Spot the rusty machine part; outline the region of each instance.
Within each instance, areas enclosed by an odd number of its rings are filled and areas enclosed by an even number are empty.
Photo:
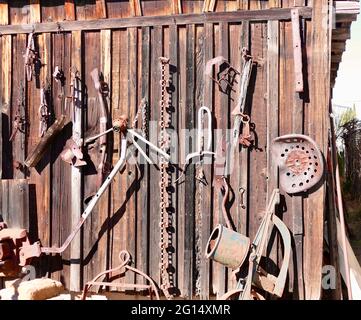
[[[0,277],[3,276],[7,277],[12,276],[16,276],[20,271],[20,267],[29,264],[33,257],[39,257],[41,253],[38,247],[31,246],[26,229],[11,228],[7,228],[6,224],[2,223],[0,230]]]
[[[275,214],[276,207],[280,202],[280,194],[278,189],[275,189],[271,196],[263,219],[255,237],[250,247],[249,254],[248,274],[246,279],[239,279],[236,289],[228,292],[219,299],[224,300],[236,296],[241,300],[251,300],[258,297],[260,300],[262,296],[255,295],[255,288],[259,288],[268,292],[278,297],[282,297],[286,281],[291,251],[291,238],[290,233],[286,226]],[[209,240],[207,247],[207,253],[209,257],[231,268],[240,270],[247,254],[246,249],[249,244],[246,237],[230,231],[223,227],[221,228],[217,227]],[[265,250],[271,223],[273,223],[279,232],[283,241],[284,249],[283,261],[279,273],[277,277],[269,274],[260,267],[260,261]]]
[[[235,77],[240,73],[222,56],[218,56],[206,62],[205,74],[218,84],[220,92],[227,94],[234,88],[232,88],[235,81]],[[213,66],[217,66],[216,76],[214,79],[213,75]]]
[[[238,268],[242,265],[246,258],[248,254],[250,245],[250,240],[249,238],[222,225],[218,225],[213,231],[210,237],[206,246],[206,257],[220,263],[225,266],[234,270]]]
[[[324,163],[323,156],[315,141],[314,141],[308,136],[297,134],[290,134],[273,139],[272,150],[273,160],[279,165],[280,184],[286,193],[293,194],[306,192],[319,183],[323,176],[324,172]]]
[[[49,119],[51,115],[47,102],[47,94],[48,90],[43,86],[40,90],[40,104],[38,112],[39,114],[39,137],[43,137],[48,128]]]
[[[39,54],[38,53],[35,49],[35,39],[34,41],[35,36],[34,32],[31,32],[28,37],[28,40],[25,54],[24,55],[24,71],[27,81],[32,81],[33,71],[34,68],[39,58]]]
[[[157,300],[161,300],[160,299],[157,287],[154,281],[147,275],[143,272],[135,268],[131,267],[131,256],[129,252],[125,250],[120,252],[119,257],[121,264],[117,267],[100,273],[96,276],[90,281],[86,283],[84,287],[82,296],[82,300],[85,300],[88,292],[92,286],[94,286],[124,288],[144,289],[149,291],[150,297],[152,300],[153,292]],[[124,270],[123,274],[128,271],[131,271],[143,277],[147,280],[149,284],[130,284],[113,282],[97,281],[97,280],[120,270]]]
[[[95,88],[98,93],[98,98],[100,107],[99,132],[105,132],[108,128],[108,112],[106,102],[106,98],[109,93],[109,87],[104,81],[103,76],[99,72],[96,67],[91,73]],[[108,135],[103,135],[99,137],[99,143],[100,147],[99,149],[101,156],[100,162],[98,166],[98,175],[97,188],[99,188],[104,180],[106,176],[109,172],[110,165],[107,153],[108,139]]]
[[[233,138],[232,145],[234,149],[240,144],[244,147],[249,148],[252,143],[250,129],[250,117],[245,114],[245,108],[249,84],[252,72],[253,64],[253,58],[248,54],[248,50],[245,48],[243,48],[242,53],[243,53],[244,65],[242,70],[240,88],[240,92],[237,104],[232,113],[234,117],[233,133],[232,140]],[[242,125],[242,133],[240,136],[240,129]]]
[[[171,261],[170,260],[170,253],[168,249],[171,237],[170,230],[171,219],[168,213],[170,205],[168,192],[167,190],[170,184],[168,171],[169,165],[169,159],[164,158],[161,154],[160,159],[160,240],[159,244],[160,250],[160,268],[161,284],[160,286],[166,298],[171,300],[172,296],[169,291],[172,285],[170,279],[171,279],[170,268]],[[170,138],[166,130],[169,126],[170,118],[166,109],[167,99],[166,94],[169,83],[166,79],[166,65],[169,65],[169,59],[164,57],[160,57],[161,77],[160,83],[161,87],[160,114],[159,118],[160,132],[160,148],[164,153],[169,154],[169,148]]]
[[[76,167],[79,167],[84,166],[87,164],[83,159],[84,156],[80,146],[71,138],[69,139],[68,139],[63,150],[60,155],[62,160]]]

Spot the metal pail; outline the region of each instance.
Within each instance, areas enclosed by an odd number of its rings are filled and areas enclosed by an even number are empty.
[[[236,269],[242,265],[248,254],[250,246],[250,240],[249,238],[226,227],[222,225],[218,225],[211,234],[206,247],[206,256],[208,259],[210,258],[219,263],[223,264],[223,265],[232,269]]]

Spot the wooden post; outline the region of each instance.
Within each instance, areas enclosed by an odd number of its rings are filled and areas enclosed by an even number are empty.
[[[76,226],[79,221],[82,211],[82,169],[72,166],[71,171],[71,223],[72,229]],[[70,278],[70,291],[80,291],[81,285],[81,231],[75,237],[71,243],[71,255]],[[82,91],[78,92],[78,98],[73,101],[73,108],[72,112],[74,117],[73,122],[73,127],[72,136],[75,141],[80,141],[83,137],[83,110]],[[82,58],[82,31],[76,31],[72,33],[72,57],[71,62],[73,71],[77,71],[80,77],[82,73],[82,66],[81,62]],[[84,85],[81,84],[80,91]]]

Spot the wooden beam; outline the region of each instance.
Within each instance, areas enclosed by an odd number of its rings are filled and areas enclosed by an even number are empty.
[[[177,24],[175,25],[198,24],[228,22],[228,23],[244,21],[262,21],[291,20],[291,9],[287,8],[276,8],[274,9],[257,10],[226,12],[220,12],[196,14],[186,14],[170,16],[154,16],[126,18],[102,19],[82,21],[83,20],[74,21],[70,21],[28,24],[1,26],[0,29],[1,34],[14,34],[29,33],[35,30],[36,33],[49,32],[57,32],[60,28],[64,31],[80,31],[106,29],[115,29],[133,27],[156,26],[170,25]],[[312,18],[312,8],[307,7],[303,7],[299,9],[300,16],[306,19]]]
[[[335,6],[336,14],[359,14],[360,12],[360,5],[359,1],[335,1]]]

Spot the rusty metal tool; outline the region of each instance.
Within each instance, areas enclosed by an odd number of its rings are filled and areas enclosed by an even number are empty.
[[[24,56],[24,68],[27,81],[31,81],[32,80],[33,68],[35,61],[38,57],[37,58],[38,54],[35,50],[34,33],[35,32],[31,32],[28,37],[28,40],[26,50]]]
[[[100,106],[99,131],[100,132],[105,132],[108,127],[108,113],[106,103],[106,98],[109,93],[109,88],[107,84],[103,81],[102,77],[97,68],[91,72],[91,76],[93,80],[96,89],[98,93],[98,98]],[[106,154],[108,142],[107,135],[101,135],[99,141],[101,158],[98,167],[98,185],[99,187],[104,180],[107,173],[107,168],[109,168],[109,165],[107,165],[107,152]]]
[[[152,278],[147,275],[143,272],[135,268],[131,267],[131,256],[129,252],[125,250],[123,250],[119,253],[119,257],[121,264],[117,267],[102,272],[97,275],[90,281],[86,283],[84,287],[82,296],[82,300],[85,300],[88,292],[92,286],[112,287],[123,288],[145,289],[149,290],[150,297],[152,300],[152,294],[154,293],[157,300],[160,300],[158,290],[156,285]],[[97,281],[98,279],[103,278],[112,273],[123,270],[124,270],[123,274],[128,271],[131,271],[145,278],[150,284],[132,284],[109,282],[101,281]]]
[[[198,111],[197,137],[197,150],[194,152],[187,155],[185,161],[182,174],[180,176],[175,182],[179,181],[185,174],[188,166],[191,160],[196,157],[212,156],[216,153],[211,151],[212,147],[212,114],[209,108],[202,106]],[[207,139],[208,139],[206,147],[204,145],[205,136],[203,127],[204,117],[205,113],[207,116],[208,122],[207,129]]]
[[[31,259],[34,257],[39,257],[41,253],[38,246],[31,245],[29,240],[27,231],[25,229],[11,228],[7,228],[6,224],[3,223],[0,229],[0,276],[4,276],[7,277],[12,276],[16,276],[20,271],[19,266],[24,266],[30,263]]]
[[[220,91],[227,94],[231,91],[234,91],[233,86],[235,81],[235,77],[240,73],[222,56],[218,56],[206,62],[205,74],[218,84]],[[213,77],[213,66],[217,67],[216,77]]]
[[[248,147],[251,145],[250,124],[250,117],[245,114],[245,107],[248,89],[249,84],[252,71],[253,63],[253,59],[248,53],[247,49],[243,48],[242,53],[243,51],[244,64],[241,76],[240,91],[237,104],[232,113],[234,117],[233,131],[232,136],[232,147],[236,148],[240,142],[244,147]],[[240,135],[240,128],[243,123],[243,128],[241,138]]]
[[[324,175],[324,160],[321,152],[315,141],[314,141],[308,136],[297,134],[290,134],[273,139],[272,150],[273,161],[275,161],[279,167],[280,184],[285,191],[290,194],[295,194],[303,192],[306,192],[317,185]]]
[[[9,139],[9,141],[13,141],[14,140],[17,133],[20,132],[24,134],[26,133],[26,128],[27,122],[25,116],[25,88],[24,83],[22,80],[19,85],[19,95],[17,99],[17,107],[15,113],[13,124],[12,133]]]
[[[43,137],[48,128],[48,124],[51,113],[50,114],[49,108],[47,102],[47,98],[46,94],[47,90],[44,86],[40,89],[40,104],[38,112],[39,114],[39,137]]]
[[[246,279],[240,279],[238,283],[237,288],[228,292],[219,299],[226,300],[232,298],[237,297],[241,300],[249,300],[255,297],[262,298],[258,293],[257,295],[252,287],[254,285],[280,298],[283,294],[291,252],[291,240],[290,233],[286,226],[275,214],[275,207],[280,201],[280,194],[278,189],[275,189],[272,194],[263,219],[249,250],[249,238],[243,235],[219,226],[212,233],[207,245],[206,254],[209,257],[237,271],[241,268],[246,257],[249,256],[248,274]],[[260,267],[260,261],[265,250],[271,223],[275,226],[280,233],[284,246],[284,253],[282,265],[277,277],[270,275]]]
[[[83,145],[83,139],[79,135],[75,136],[73,132],[73,137],[67,140],[65,147],[60,155],[62,160],[76,167],[86,166],[84,165],[88,164],[83,160],[83,151],[82,153]],[[71,94],[72,93],[70,98],[72,102],[72,118],[73,126],[81,120],[77,118],[76,113],[76,109],[81,107],[81,83],[78,72],[77,70],[73,70],[72,73]]]

